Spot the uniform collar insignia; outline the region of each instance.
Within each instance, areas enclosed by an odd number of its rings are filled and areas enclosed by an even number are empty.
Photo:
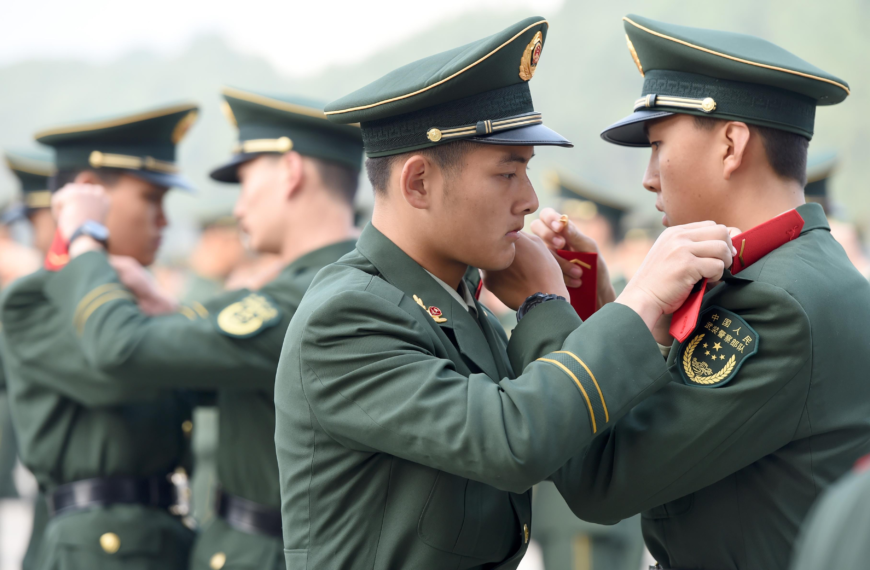
[[[443,317],[443,313],[438,307],[432,306],[427,307],[423,302],[417,295],[413,295],[413,298],[418,305],[423,308],[430,317],[437,323],[443,323],[447,322],[447,318]]]

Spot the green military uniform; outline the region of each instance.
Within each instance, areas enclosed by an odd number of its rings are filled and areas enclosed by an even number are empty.
[[[60,271],[41,270],[16,282],[2,297],[2,322],[9,390],[22,461],[34,473],[41,489],[47,493],[54,514],[44,533],[36,568],[185,568],[193,534],[164,508],[145,507],[145,503],[167,508],[173,499],[168,475],[177,468],[187,446],[180,426],[189,416],[189,408],[178,397],[164,390],[111,377],[88,359],[81,342],[82,311],[93,311],[108,301],[132,296],[119,286],[108,286],[90,295],[79,308],[69,295],[88,284],[76,278],[76,267],[68,266]],[[114,168],[163,186],[187,186],[186,181],[174,173],[174,148],[196,116],[196,106],[181,105],[132,116],[60,128],[37,135],[40,141],[55,147],[57,169]],[[52,250],[54,267],[64,264],[63,252]],[[99,254],[93,254],[71,265],[78,266]]]
[[[649,550],[663,568],[722,569],[786,568],[799,527],[815,498],[870,448],[870,388],[863,379],[870,360],[864,323],[870,318],[870,289],[831,236],[822,208],[808,203],[735,239],[738,255],[720,284],[705,294],[696,327],[671,349],[667,363],[673,381],[629,413],[553,478],[575,513],[589,521],[613,522],[643,511],[643,533]],[[840,102],[848,93],[845,84],[767,42],[747,36],[677,27],[630,15],[624,22],[632,55],[645,76],[644,96],[635,103],[636,113],[603,132],[604,139],[635,147],[648,144],[642,123],[679,112],[772,125],[810,138],[815,105]]]
[[[803,526],[792,557],[790,570],[813,570],[827,568],[842,570],[861,570],[867,567],[870,556],[870,543],[867,539],[870,527],[870,461],[865,457],[856,466],[854,470],[828,489],[813,507]]]
[[[533,533],[530,490],[667,379],[665,364],[650,333],[638,315],[624,305],[610,304],[583,325],[568,303],[553,299],[530,310],[515,327],[509,343],[497,319],[471,295],[475,285],[464,280],[457,291],[433,276],[371,224],[362,233],[355,252],[318,274],[288,330],[276,380],[276,444],[280,471],[285,558],[288,569],[321,568],[517,568]],[[413,63],[326,107],[331,120],[347,124],[360,121],[368,156],[389,156],[459,140],[489,144],[566,146],[569,142],[543,125],[533,107],[528,85],[540,57],[548,23],[531,17],[492,37]],[[620,351],[609,350],[618,341]]]
[[[20,184],[22,208],[21,213],[24,217],[37,210],[51,207],[51,193],[48,189],[50,176],[54,173],[53,157],[49,153],[32,151],[24,152],[7,152],[5,154],[7,165],[19,180]],[[0,436],[0,487],[2,496],[15,496],[12,477],[18,454],[17,440],[15,436],[6,392],[5,373],[0,361],[0,378],[2,378],[2,414],[5,418],[2,422],[2,436]],[[48,513],[44,495],[40,490],[35,499],[31,534],[22,565],[23,570],[29,570],[34,567],[43,533],[48,520]]]

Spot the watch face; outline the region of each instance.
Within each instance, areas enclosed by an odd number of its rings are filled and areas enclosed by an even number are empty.
[[[91,221],[86,221],[82,227],[82,233],[98,241],[103,242],[107,241],[109,236],[108,230],[104,225]]]

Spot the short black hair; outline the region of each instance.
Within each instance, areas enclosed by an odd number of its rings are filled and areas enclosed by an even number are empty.
[[[333,161],[311,157],[305,157],[311,160],[317,170],[322,182],[325,187],[334,197],[351,206],[354,204],[355,198],[359,183],[359,174],[358,170],[344,164]]]
[[[449,176],[459,173],[465,164],[465,157],[478,143],[467,141],[455,141],[446,144],[391,156],[367,159],[365,165],[369,180],[376,194],[385,194],[386,192],[393,166],[398,163],[402,163],[415,154],[422,155],[432,160]]]
[[[107,186],[112,186],[116,184],[124,172],[116,169],[101,169],[97,170],[88,168],[81,168],[79,169],[65,169],[59,170],[49,178],[49,190],[56,192],[66,185],[74,182],[76,178],[80,173],[88,171],[93,173],[101,182]]]
[[[806,185],[806,171],[809,140],[801,135],[774,128],[748,124],[750,131],[760,136],[770,165],[780,177],[794,180],[800,183],[802,187]],[[698,128],[710,131],[724,119],[719,119],[711,117],[693,116],[695,124]]]

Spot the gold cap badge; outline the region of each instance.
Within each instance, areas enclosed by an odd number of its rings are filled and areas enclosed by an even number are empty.
[[[526,47],[522,55],[519,70],[519,75],[522,80],[527,81],[531,80],[534,74],[542,52],[543,38],[542,34],[539,30]]]

